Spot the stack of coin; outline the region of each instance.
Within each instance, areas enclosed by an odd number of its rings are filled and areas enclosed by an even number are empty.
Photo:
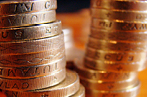
[[[85,86],[86,90],[87,97],[136,97],[139,92],[140,82],[137,76],[138,72],[146,68],[146,64],[145,63],[146,59],[147,41],[147,29],[146,24],[147,14],[146,9],[147,2],[143,0],[136,1],[132,0],[91,0],[91,16],[92,20],[91,25],[91,33],[87,44],[86,53],[84,57],[84,63],[80,62],[80,60],[76,60],[76,66],[75,64],[76,69],[79,74],[81,79],[81,83]]]
[[[73,37],[72,29],[67,27],[64,27],[62,30],[64,34],[64,38],[65,48],[66,53],[65,51],[66,57],[66,64],[67,62],[66,67],[69,69],[73,69],[74,67],[74,59],[78,58],[79,56],[80,54],[80,56],[85,54],[84,53],[84,52],[75,46],[74,42]]]
[[[78,75],[74,72],[67,70],[67,74],[65,69],[66,65],[65,52],[64,41],[64,37],[61,25],[61,21],[56,20],[56,16],[57,0],[37,0],[39,1],[33,0],[20,0],[16,1],[12,0],[5,1],[0,1],[0,16],[1,14],[0,21],[1,21],[0,26],[0,53],[1,51],[0,60],[0,89],[9,97],[60,97],[71,96],[76,97],[74,96],[84,97],[84,87],[79,83],[79,79]]]

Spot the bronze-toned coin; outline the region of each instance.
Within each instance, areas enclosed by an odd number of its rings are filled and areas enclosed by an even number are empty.
[[[95,80],[88,79],[80,76],[80,81],[86,88],[91,89],[102,91],[115,91],[128,89],[133,87],[138,81],[138,80],[137,76],[133,76],[136,77],[132,79],[132,78],[127,80],[121,81],[109,81]]]
[[[40,24],[31,26],[25,27],[12,28],[0,29],[0,39],[1,43],[3,41],[17,41],[24,40],[37,39],[49,37],[61,34],[62,32],[61,33],[62,28],[61,25],[61,21],[58,20],[52,23],[42,24]]]
[[[5,94],[9,97],[17,96],[18,97],[54,97],[52,96],[57,97],[67,97],[71,96],[76,93],[79,89],[80,86],[78,74],[74,72],[67,70],[66,77],[66,79],[62,82],[59,84],[55,86],[43,89],[40,89],[28,91],[22,91],[24,92],[20,91],[16,92],[12,90],[13,91],[5,91]]]
[[[96,90],[86,89],[86,97],[135,97],[139,94],[140,88],[140,82],[138,82],[135,86],[129,89],[120,90],[116,91],[100,91]]]
[[[121,41],[106,40],[104,38],[103,40],[95,38],[91,36],[90,35],[88,42],[87,47],[89,47],[99,50],[109,50],[118,51],[129,52],[133,52],[137,53],[142,52],[146,52],[147,48],[147,47],[146,43],[138,42]]]
[[[127,11],[122,10],[110,9],[103,9],[91,8],[91,16],[95,18],[102,19],[115,20],[122,21],[120,20],[125,21],[147,21],[147,16],[146,18],[147,14],[146,11],[131,11],[125,10]]]
[[[108,81],[112,82],[110,81],[122,81],[127,80],[133,78],[135,78],[133,77],[138,75],[138,73],[136,72],[120,73],[119,73],[104,71],[95,70],[85,67],[84,64],[83,60],[76,59],[75,61],[75,65],[74,66],[77,73],[82,77],[93,80],[97,80]]]
[[[0,18],[0,28],[6,28],[13,27],[28,26],[35,24],[47,23],[56,21],[56,14],[55,10],[50,10],[50,11],[34,12],[35,13],[21,14],[17,14],[2,16]]]
[[[64,46],[64,37],[63,33],[52,37],[49,37],[41,39],[27,40],[21,41],[5,42],[0,42],[0,53],[3,54],[13,55],[24,54],[29,54],[35,52],[33,53],[37,52],[40,52],[49,50],[53,50],[58,49]]]
[[[17,55],[3,55],[3,53],[0,57],[0,66],[17,67],[28,66],[32,66],[46,64],[62,59],[64,56],[65,58],[65,50],[64,45],[63,47],[52,50],[50,50],[43,52],[39,52],[27,54]]]
[[[1,84],[0,89],[4,90],[17,91],[21,91],[32,90],[44,88],[50,87],[58,84],[64,80],[66,76],[66,71],[67,70],[64,69],[60,70],[51,74],[50,74],[46,76],[33,78],[27,79],[12,79],[2,78],[1,76],[0,81]],[[27,97],[29,96],[24,96]],[[32,95],[31,97],[33,97]]]
[[[57,8],[57,1],[55,0],[39,0],[41,1],[37,0],[27,0],[29,1],[25,0],[2,0],[4,1],[0,1],[0,7],[1,5],[0,11],[0,15],[7,15],[16,14],[20,14],[25,13],[23,14],[29,13],[42,11],[46,11],[53,10]]]
[[[95,8],[108,9],[122,10],[135,11],[146,11],[147,7],[147,2],[144,0],[134,0],[136,1],[132,0],[91,0],[91,8]]]
[[[70,97],[85,97],[85,89],[83,85],[80,85],[80,88],[78,92],[72,96]]]
[[[66,67],[66,59],[65,57],[61,59],[53,62],[51,63],[44,64],[40,65],[32,66],[26,66],[28,65],[21,67],[2,67],[1,65],[0,70],[0,77],[6,78],[17,79],[15,78],[20,79],[24,79],[28,78],[27,79],[31,78],[38,77],[46,76],[52,73],[62,69]]]
[[[145,62],[130,63],[128,63],[122,62],[124,63],[120,62],[113,62],[107,61],[95,60],[91,58],[87,57],[85,57],[84,65],[87,67],[88,67],[95,70],[114,72],[120,72],[118,73],[127,72],[135,72],[144,70],[146,67],[146,66]]]
[[[139,32],[132,32],[118,31],[109,31],[102,29],[91,28],[91,35],[90,36],[94,38],[100,39],[101,41],[101,39],[104,40],[119,41],[134,42],[139,42],[142,43],[140,42],[144,43],[146,40],[147,42],[147,31]]]
[[[140,53],[136,52],[127,52],[119,51],[105,50],[107,51],[103,50],[99,50],[88,47],[87,47],[85,56],[88,57],[92,58],[96,60],[106,61],[115,62],[131,63],[138,62],[145,62],[146,60],[146,53],[144,52],[138,52]]]
[[[101,29],[105,29],[109,31],[109,30],[112,31],[129,31],[134,32],[132,31],[136,32],[140,32],[145,31],[147,30],[147,22],[141,22],[143,21],[135,22],[134,21],[130,22],[121,21],[113,20],[114,21],[110,20],[102,19],[92,18],[92,22],[91,26],[97,28]]]

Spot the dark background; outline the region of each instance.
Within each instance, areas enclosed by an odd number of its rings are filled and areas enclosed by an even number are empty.
[[[74,12],[84,8],[89,8],[90,4],[90,0],[57,0],[58,8],[57,7],[57,12]]]

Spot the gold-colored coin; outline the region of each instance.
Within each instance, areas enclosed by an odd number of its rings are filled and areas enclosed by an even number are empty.
[[[28,66],[32,66],[46,64],[62,59],[64,56],[65,58],[65,50],[64,45],[63,47],[52,50],[47,51],[43,52],[26,54],[18,55],[3,55],[3,53],[0,57],[0,66],[17,67]]]
[[[33,78],[27,79],[14,79],[0,78],[0,82],[1,84],[0,89],[4,90],[17,91],[17,92],[20,91],[32,90],[44,88],[50,87],[58,84],[64,80],[66,76],[66,71],[67,70],[64,69],[60,70],[46,76]],[[23,97],[27,97],[29,96],[25,96]],[[32,95],[31,97],[33,97]]]
[[[55,61],[54,62],[41,65],[31,66],[26,66],[28,65],[21,67],[2,67],[1,65],[0,70],[0,77],[6,78],[17,79],[15,78],[20,79],[24,79],[28,78],[27,79],[31,78],[38,77],[46,76],[52,73],[62,69],[66,67],[66,59],[65,57],[59,60]]]
[[[100,91],[96,90],[86,89],[86,97],[135,97],[139,94],[140,88],[140,82],[139,82],[132,88],[123,90],[115,91]]]
[[[106,40],[104,38],[103,40],[95,38],[91,36],[90,35],[88,42],[87,47],[89,47],[99,50],[106,50],[121,51],[126,52],[130,52],[134,53],[133,52],[137,53],[142,52],[146,52],[147,48],[146,43],[136,42],[121,41]]]
[[[6,28],[13,27],[28,26],[35,24],[47,23],[51,22],[56,21],[56,14],[55,10],[50,10],[50,11],[34,12],[35,13],[21,14],[17,14],[11,15],[1,16],[0,19],[0,28]]]
[[[142,43],[140,42],[144,43],[146,40],[147,42],[147,31],[139,32],[132,32],[118,31],[109,31],[102,29],[91,28],[91,35],[89,36],[102,40],[100,39],[104,40],[108,40],[109,42],[109,40],[114,41],[120,41],[135,42],[139,42]]]
[[[140,32],[145,31],[147,30],[147,22],[141,22],[143,21],[135,22],[134,21],[130,22],[121,21],[113,20],[114,21],[110,20],[102,19],[92,18],[92,27],[98,28],[101,29],[106,29],[107,31],[111,30],[109,31],[129,31],[127,32],[131,31],[134,32],[132,31],[136,32]]]
[[[41,39],[28,40],[20,41],[4,42],[0,42],[0,53],[3,54],[13,55],[24,54],[29,54],[35,52],[35,53],[37,52],[41,52],[49,50],[53,50],[58,49],[64,46],[64,37],[63,33],[52,37],[49,37]]]
[[[29,1],[25,0],[16,0],[18,1],[14,0],[9,1],[11,0],[2,0],[4,1],[0,1],[0,8],[1,6],[0,11],[0,15],[7,15],[16,14],[20,14],[25,13],[23,14],[29,13],[43,11],[47,11],[52,10],[57,8],[57,1],[55,0],[43,0],[37,1],[39,0],[35,1],[37,0],[27,0]]]
[[[131,11],[125,10],[127,11],[122,10],[118,10],[114,9],[110,10],[111,9],[103,9],[91,8],[91,16],[95,18],[101,19],[116,20],[120,21],[118,20],[122,21],[120,20],[127,21],[147,21],[147,15],[146,11],[142,12],[144,11]]]
[[[84,62],[85,66],[90,68],[93,69],[103,71],[120,72],[118,73],[125,72],[135,72],[144,70],[146,67],[146,66],[145,62],[130,63],[128,63],[122,62],[124,63],[120,62],[113,62],[107,61],[95,60],[91,58],[87,57],[85,57],[85,61]]]
[[[15,41],[19,40],[17,41],[23,40],[38,39],[42,38],[49,37],[61,34],[62,32],[61,33],[62,28],[61,25],[61,21],[57,21],[59,20],[56,21],[52,23],[43,24],[35,25],[27,27],[23,27],[13,28],[0,29],[0,39],[1,43],[3,41]]]
[[[78,92],[72,96],[70,97],[85,97],[85,89],[83,85],[80,85],[80,88]]]
[[[136,1],[132,0],[91,0],[91,8],[95,8],[108,9],[124,10],[133,11],[146,11],[147,7],[147,2],[143,0],[134,0]]]
[[[5,94],[9,97],[17,96],[18,97],[54,97],[52,96],[57,97],[67,97],[71,96],[76,93],[79,89],[80,85],[79,81],[79,77],[78,77],[77,73],[67,70],[66,77],[66,79],[62,82],[59,84],[55,86],[43,89],[32,90],[30,91],[25,91],[21,92],[21,91],[16,92],[12,90],[13,91],[5,91]]]
[[[84,60],[77,60],[79,59],[75,60],[75,65],[74,66],[77,73],[78,71],[78,74],[82,77],[93,80],[97,80],[108,81],[122,81],[127,80],[131,78],[135,78],[133,77],[138,75],[138,73],[136,72],[123,73],[119,73],[104,71],[95,70],[85,67],[83,61]]]
[[[138,62],[145,62],[146,58],[146,53],[144,52],[138,52],[140,53],[132,52],[127,52],[119,51],[105,50],[107,51],[103,50],[99,50],[88,47],[87,47],[86,51],[86,55],[84,56],[92,58],[96,60],[106,61],[115,62],[131,63]]]
[[[102,91],[113,91],[111,90],[115,91],[128,89],[133,87],[138,81],[138,80],[137,76],[133,76],[136,77],[132,79],[132,78],[127,80],[121,81],[109,81],[95,80],[88,79],[80,76],[80,81],[86,88],[91,89]]]

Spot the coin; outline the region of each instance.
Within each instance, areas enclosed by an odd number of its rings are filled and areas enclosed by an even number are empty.
[[[113,90],[114,91],[128,89],[133,87],[138,81],[137,76],[133,76],[136,78],[120,81],[109,81],[97,80],[93,80],[85,78],[80,76],[80,81],[86,88],[91,89],[102,91],[112,91]]]
[[[103,29],[107,29],[109,32],[109,30],[114,31],[133,31],[131,32],[136,31],[134,32],[146,31],[147,29],[147,22],[141,22],[143,21],[135,22],[134,21],[132,22],[119,21],[115,20],[111,21],[113,20],[102,19],[92,18],[92,22],[91,26],[96,28]]]
[[[57,20],[57,21],[50,23],[44,24],[40,24],[26,27],[10,28],[4,29],[0,29],[0,39],[1,43],[3,41],[15,41],[19,40],[17,41],[24,40],[37,39],[49,37],[61,34],[62,32],[61,33],[62,28],[61,25],[61,21]]]
[[[74,63],[75,63],[74,67],[76,71],[77,73],[78,71],[78,74],[82,77],[93,80],[97,80],[108,81],[112,82],[113,81],[122,81],[127,80],[133,78],[135,78],[133,77],[138,75],[138,73],[136,72],[120,73],[113,72],[103,71],[95,70],[85,67],[84,64],[83,60],[76,59]]]
[[[0,57],[0,66],[5,66],[16,67],[20,67],[24,66],[28,65],[26,66],[31,66],[45,64],[49,63],[62,59],[64,56],[65,58],[65,52],[64,45],[63,47],[52,50],[47,51],[43,52],[26,54],[18,55],[3,55],[3,53]]]
[[[119,72],[119,73],[128,72],[135,72],[144,70],[146,67],[146,66],[145,62],[130,63],[128,63],[122,62],[124,63],[120,62],[113,62],[107,61],[95,60],[91,58],[87,57],[85,57],[84,65],[87,67],[91,68],[92,69],[104,71]]]
[[[29,66],[25,65],[27,66],[17,67],[10,67],[6,66],[8,67],[2,67],[1,65],[0,70],[0,77],[6,78],[17,79],[15,78],[20,79],[26,79],[26,78],[28,79],[36,77],[39,77],[46,76],[52,73],[62,69],[65,68],[66,64],[66,60],[65,57],[61,59],[53,62],[51,63],[44,64],[40,65],[33,66]]]
[[[12,90],[13,91],[5,91],[5,94],[9,97],[15,96],[20,97],[54,97],[52,96],[57,97],[67,97],[71,96],[76,93],[79,89],[80,85],[79,81],[79,77],[78,77],[77,73],[67,70],[66,77],[66,79],[62,82],[59,84],[55,86],[46,88],[44,89],[40,89],[28,91],[24,91],[22,92],[20,91],[16,92]]]
[[[40,52],[49,50],[53,50],[58,49],[64,46],[64,38],[63,33],[52,37],[49,37],[41,39],[27,40],[21,41],[5,42],[0,42],[0,53],[2,54],[6,54],[10,55],[9,54],[13,55],[24,54],[29,54],[35,52]]]
[[[55,0],[42,0],[40,1],[36,0],[38,1],[34,0],[35,1],[31,0],[26,1],[28,0],[19,0],[15,1],[17,0],[11,1],[13,0],[9,1],[11,0],[2,0],[4,1],[0,1],[0,15],[7,15],[16,14],[20,14],[25,13],[23,14],[29,13],[41,11],[47,11],[52,10],[57,8],[57,1]]]
[[[134,21],[132,22],[137,21],[146,21],[147,19],[147,15],[146,11],[131,11],[125,10],[127,11],[122,10],[110,9],[103,9],[91,8],[91,16],[99,19],[105,19],[112,20],[116,20],[120,21],[118,20],[129,21]]]
[[[30,26],[34,24],[48,23],[51,22],[56,21],[56,14],[55,10],[52,10],[48,11],[36,12],[29,14],[31,13],[25,14],[17,14],[11,15],[1,16],[0,19],[0,28],[6,28],[15,27],[26,26]]]
[[[127,52],[119,51],[105,50],[107,51],[103,50],[99,50],[88,47],[87,47],[85,56],[88,57],[92,58],[96,60],[106,61],[115,62],[122,62],[126,63],[143,62],[146,60],[146,53],[144,52],[138,52],[140,53],[134,52]]]
[[[146,31],[138,32],[132,32],[118,31],[109,31],[101,29],[97,29],[92,27],[91,29],[91,33],[90,36],[94,38],[105,40],[120,41],[135,42],[140,42],[141,43],[142,42],[143,43],[147,41],[147,35]]]
[[[121,41],[116,41],[103,39],[103,40],[95,38],[91,36],[89,36],[89,41],[88,39],[87,47],[89,47],[100,50],[111,50],[116,51],[131,52],[135,52],[137,53],[142,52],[146,52],[147,48],[146,43],[139,42],[135,42]]]
[[[0,81],[1,84],[0,89],[4,90],[19,91],[33,90],[38,89],[45,88],[56,85],[63,81],[65,79],[66,75],[66,71],[67,70],[64,69],[60,70],[51,74],[50,74],[46,76],[33,78],[27,79],[12,79],[2,78],[1,76]],[[24,96],[27,97],[29,96]]]
[[[139,82],[132,88],[123,90],[115,91],[100,91],[88,89],[86,89],[86,96],[88,97],[92,97],[90,96],[95,97],[135,97],[139,94],[140,88],[140,82]]]
[[[147,2],[144,0],[134,0],[136,1],[132,0],[91,0],[91,8],[95,8],[108,9],[124,10],[131,11],[146,11],[147,7]]]
[[[85,97],[85,89],[82,84],[81,86],[80,84],[80,88],[78,92],[72,96],[70,97]]]

